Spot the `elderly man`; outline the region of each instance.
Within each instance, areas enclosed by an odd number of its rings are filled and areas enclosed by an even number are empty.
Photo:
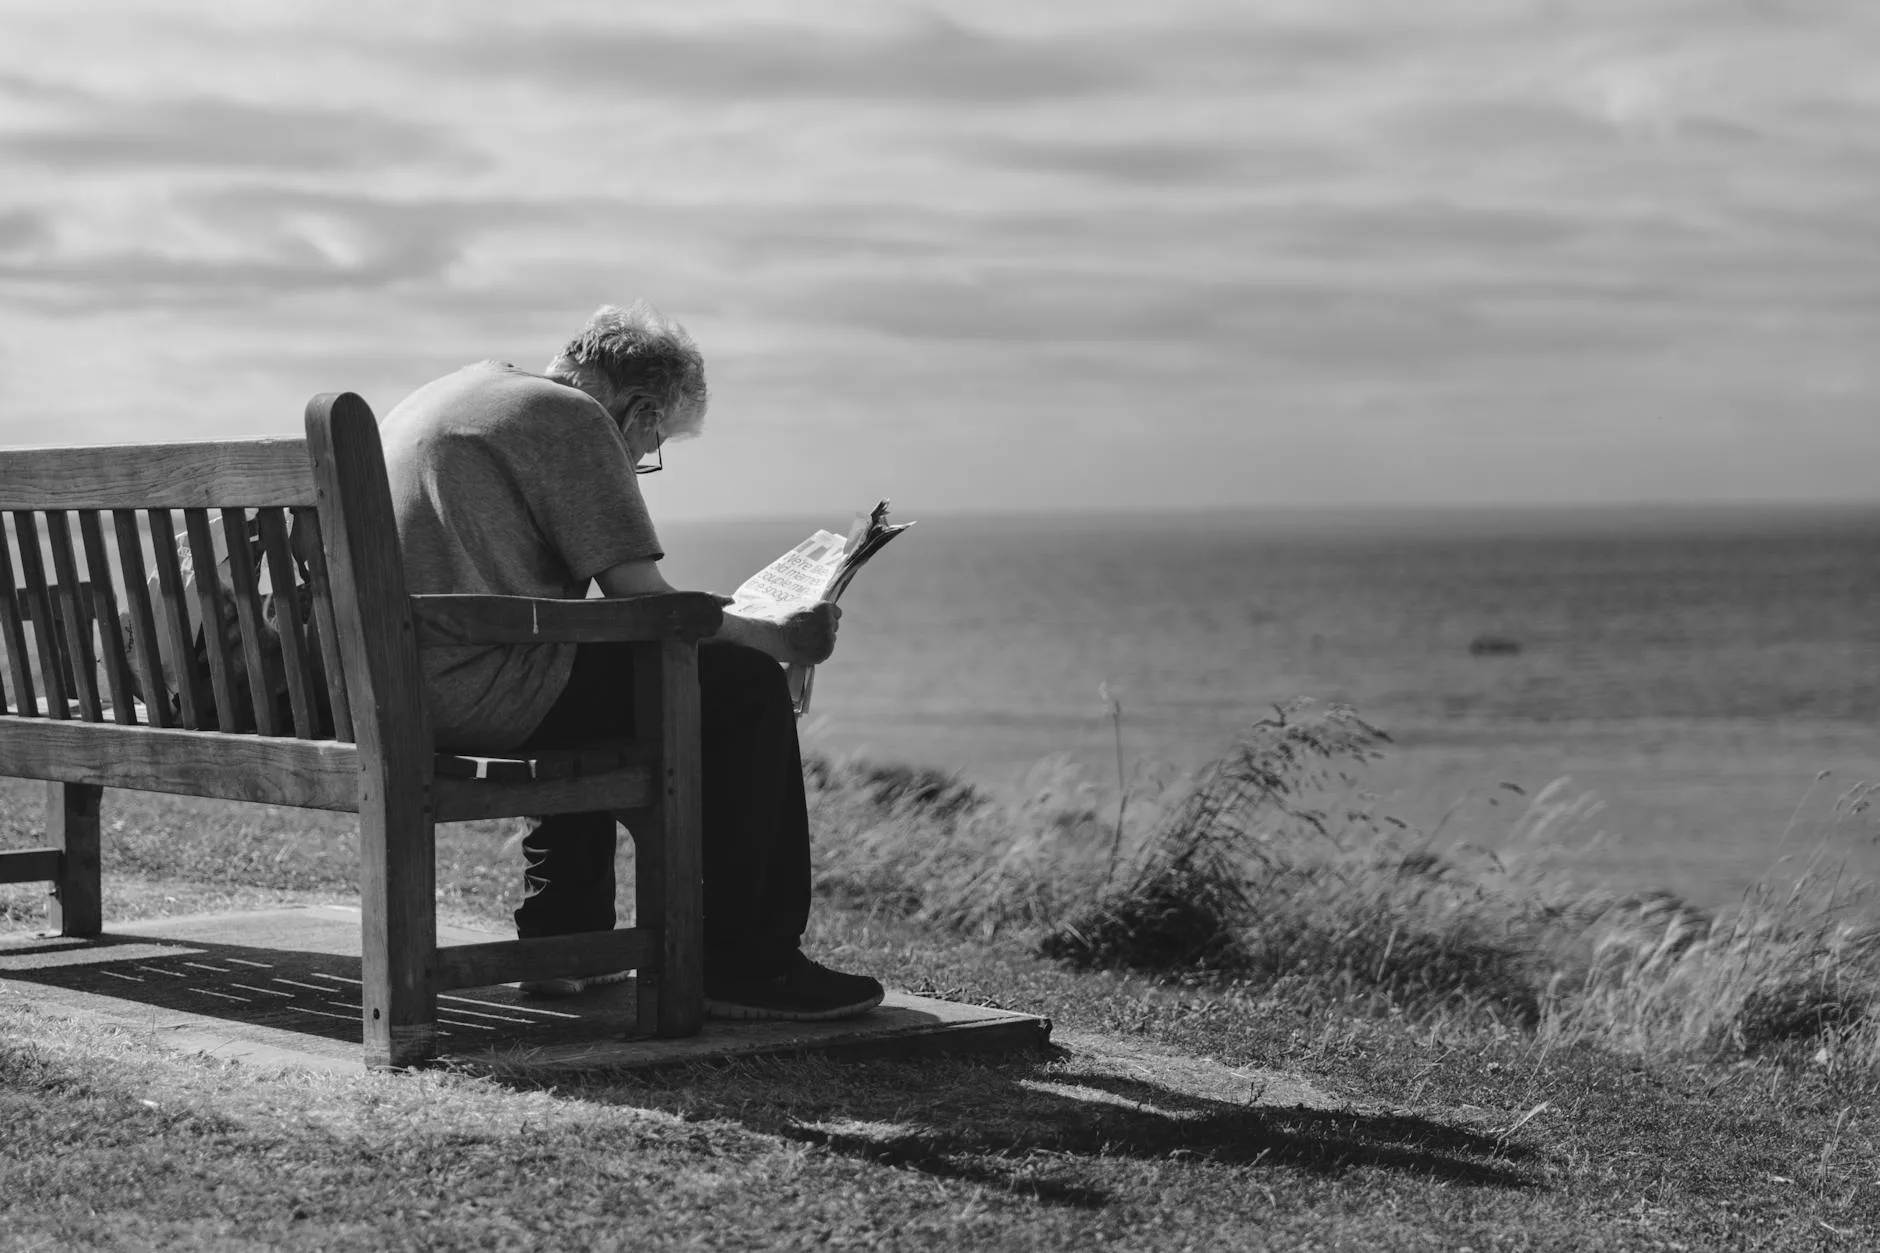
[[[671,591],[658,566],[663,553],[635,478],[656,468],[663,441],[699,433],[708,404],[702,357],[686,332],[643,303],[602,307],[539,376],[498,362],[477,363],[419,389],[385,416],[381,430],[410,591],[582,597],[593,580],[607,597]],[[883,988],[872,978],[828,970],[799,951],[809,909],[809,831],[794,714],[780,662],[818,663],[832,653],[840,611],[822,604],[774,624],[727,613],[719,635],[700,646],[707,1013],[725,1018],[817,1020],[857,1015],[880,1003]],[[440,745],[455,749],[524,750],[602,737],[632,729],[633,669],[629,645],[582,644],[426,650],[427,701]],[[525,840],[525,896],[514,917],[523,938],[614,927],[616,822],[605,812],[532,819]],[[537,995],[569,995],[623,975],[531,985]]]

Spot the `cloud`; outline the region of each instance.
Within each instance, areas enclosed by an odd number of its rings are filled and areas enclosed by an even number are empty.
[[[1405,200],[1373,204],[1298,204],[1272,216],[1276,242],[1291,255],[1307,253],[1325,258],[1394,257],[1427,270],[1432,260],[1486,262],[1492,253],[1497,264],[1542,263],[1542,251],[1577,240],[1598,229],[1588,218],[1547,207],[1516,205],[1491,206],[1439,200]]]
[[[1057,140],[986,138],[963,146],[966,157],[994,168],[1035,173],[1067,174],[1103,183],[1147,187],[1233,187],[1261,181],[1320,177],[1349,168],[1339,155],[1323,146],[1258,141],[1167,137],[1159,139],[1123,140],[1061,139]]]
[[[47,215],[42,212],[24,208],[0,210],[0,254],[28,252],[45,246],[50,243],[52,236]]]
[[[58,251],[43,247],[30,259],[0,259],[0,287],[52,311],[103,307],[207,307],[334,290],[371,292],[408,284],[439,285],[479,234],[501,225],[540,218],[549,211],[539,206],[508,200],[452,200],[433,196],[400,200],[357,194],[308,192],[274,188],[245,188],[182,196],[169,206],[182,234],[214,240],[213,248],[167,248],[153,245]]]
[[[472,154],[453,134],[441,128],[368,112],[201,97],[160,100],[119,100],[64,91],[39,91],[16,77],[0,86],[16,96],[62,105],[67,117],[55,122],[0,130],[0,155],[62,170],[138,170],[197,169],[322,173],[371,170],[414,163],[465,166]]]
[[[52,414],[75,429],[161,408],[183,433],[292,417],[308,391],[355,386],[381,405],[463,361],[494,355],[532,366],[599,302],[649,295],[698,331],[750,476],[687,497],[689,508],[741,509],[782,497],[774,464],[807,448],[892,447],[917,486],[955,432],[996,433],[1026,498],[1075,498],[1081,481],[1049,482],[1069,442],[1096,472],[1125,474],[1149,448],[1224,499],[1252,490],[1226,473],[1299,430],[1327,449],[1385,428],[1444,463],[1418,492],[1521,491],[1521,482],[1471,477],[1471,422],[1534,443],[1598,414],[1653,418],[1694,440],[1726,394],[1803,424],[1809,390],[1872,396],[1871,344],[1880,312],[1875,105],[1849,0],[1816,0],[1817,18],[1713,0],[1601,0],[1597,3],[1329,0],[1019,6],[948,0],[948,19],[910,15],[909,5],[714,3],[649,10],[543,0],[523,14],[499,4],[270,6],[181,18],[124,8],[110,23],[40,0],[0,55],[0,166],[23,173],[0,187],[0,331],[8,412]],[[124,346],[126,367],[72,388],[100,339]]]
[[[1422,100],[1385,124],[1386,133],[1400,142],[1482,160],[1496,159],[1527,152],[1557,161],[1591,149],[1615,147],[1619,138],[1613,127],[1587,111],[1561,100],[1512,96],[1501,98],[1478,92],[1465,97]]]
[[[561,88],[594,88],[621,95],[655,94],[717,102],[741,99],[834,99],[1004,103],[1077,97],[1120,90],[1139,77],[1126,59],[1097,55],[1079,40],[1039,40],[994,36],[936,16],[889,31],[861,32],[751,23],[733,29],[684,33],[616,25],[487,27],[423,44],[416,50],[436,68],[487,79],[547,82]]]
[[[1097,407],[1110,412],[1181,387],[1191,422],[1202,411],[1237,409],[1244,394],[1328,397],[1352,388],[1387,382],[1401,398],[1469,380],[1535,390],[1582,378],[1590,366],[1614,378],[1715,331],[1715,322],[1679,304],[1634,306],[1639,297],[1663,294],[1614,277],[1531,283],[1498,274],[1417,282],[1379,282],[1363,273],[1213,277],[1013,264],[956,281],[859,277],[813,285],[794,295],[792,311],[915,355],[896,358],[913,377],[917,357],[946,363],[935,382],[957,389],[962,378],[1002,378],[1016,393],[1046,385],[1059,393],[1100,382]],[[782,314],[759,303],[753,315]]]
[[[67,83],[54,82],[26,74],[0,69],[0,94],[31,104],[50,105],[71,105],[92,103],[96,98],[88,93]]]

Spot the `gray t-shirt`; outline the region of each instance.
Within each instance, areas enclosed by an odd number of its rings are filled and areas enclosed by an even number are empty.
[[[564,598],[582,598],[593,575],[626,560],[660,558],[663,554],[634,475],[631,457],[615,420],[589,395],[505,364],[482,361],[416,390],[382,419],[381,432],[408,589],[412,594],[479,593]],[[567,683],[576,650],[572,643],[424,649],[422,656],[428,708],[440,748],[502,750],[516,747],[539,725]]]

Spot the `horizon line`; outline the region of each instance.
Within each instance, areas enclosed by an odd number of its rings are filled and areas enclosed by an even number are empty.
[[[1560,502],[1503,501],[1304,504],[1296,502],[1206,505],[1039,506],[942,508],[926,511],[931,516],[957,520],[1098,519],[1184,519],[1232,515],[1283,518],[1361,519],[1418,517],[1437,518],[1482,515],[1527,517],[1646,516],[1686,517],[1736,515],[1880,513],[1880,496],[1869,498],[1763,498],[1743,500],[1651,500]],[[824,516],[820,512],[791,510],[731,513],[667,513],[661,521],[677,523],[800,521]]]

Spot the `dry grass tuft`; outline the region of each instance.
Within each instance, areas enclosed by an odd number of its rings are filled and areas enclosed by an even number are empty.
[[[1519,1028],[1547,1047],[1589,1044],[1652,1057],[1768,1057],[1880,1073],[1880,928],[1860,919],[1867,898],[1819,859],[1761,885],[1733,908],[1712,915],[1664,892],[1619,893],[1588,885],[1553,867],[1570,857],[1598,806],[1560,781],[1531,798],[1500,852],[1437,845],[1431,836],[1373,811],[1359,787],[1361,768],[1383,751],[1388,738],[1347,708],[1300,703],[1253,724],[1223,757],[1189,780],[1131,780],[1127,829],[1113,800],[1061,761],[1042,766],[1020,800],[997,801],[936,773],[821,761],[814,773],[823,890],[856,903],[982,936],[1010,933],[1074,968],[1125,970],[1194,983],[1264,988],[1305,985],[1372,1010]],[[1843,796],[1843,808],[1863,808],[1873,788],[1859,786]]]

